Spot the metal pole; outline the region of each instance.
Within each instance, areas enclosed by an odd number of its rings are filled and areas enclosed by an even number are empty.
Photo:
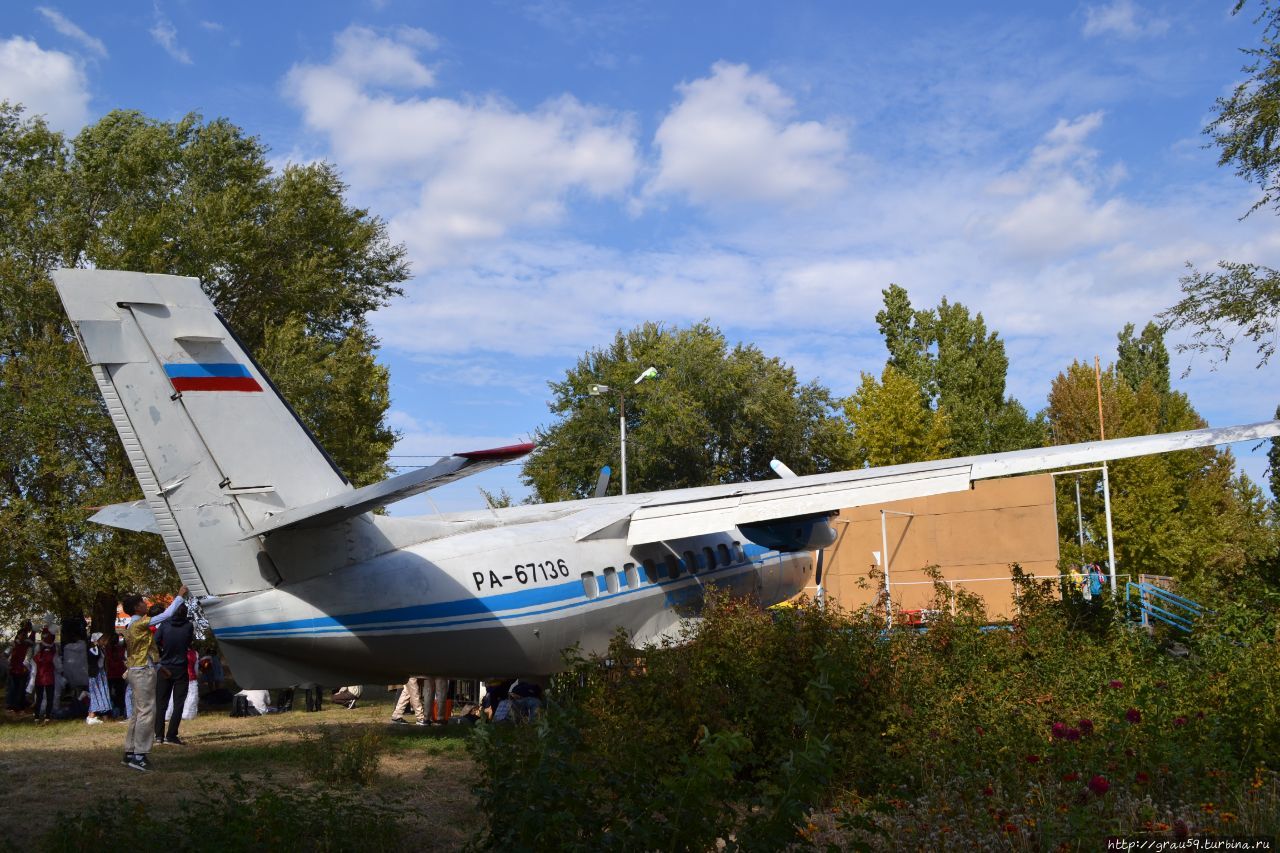
[[[882,559],[885,589],[887,629],[892,627],[892,609],[890,581],[889,556],[887,541],[887,534],[886,511],[881,509],[882,543]]]
[[[1080,559],[1083,563],[1084,545],[1081,500],[1079,475],[1075,479],[1075,494],[1077,505],[1078,531],[1080,554]]]
[[[1108,470],[1104,462],[1102,469],[1104,493],[1104,507],[1106,523],[1111,591],[1114,597],[1117,588],[1115,558]]]
[[[625,496],[627,493],[627,465],[626,442],[625,407],[625,396],[620,392],[620,444],[621,466],[621,494]]]

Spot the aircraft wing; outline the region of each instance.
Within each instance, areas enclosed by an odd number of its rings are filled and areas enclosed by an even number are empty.
[[[829,514],[847,508],[966,490],[977,480],[1098,463],[1105,461],[1280,436],[1280,420],[1255,424],[1134,437],[858,470],[634,495],[582,510],[577,516],[576,539],[583,540],[602,535],[620,535],[625,524],[628,544],[635,545],[700,535],[743,525]]]

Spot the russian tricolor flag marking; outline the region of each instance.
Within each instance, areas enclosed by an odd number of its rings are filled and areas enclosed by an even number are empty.
[[[245,366],[237,363],[176,363],[165,365],[165,371],[176,391],[216,391],[261,392],[262,388]]]

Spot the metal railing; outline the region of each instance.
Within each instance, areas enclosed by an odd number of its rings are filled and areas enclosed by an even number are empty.
[[[1128,582],[1125,589],[1126,611],[1131,619],[1148,628],[1152,627],[1155,620],[1188,633],[1193,629],[1195,621],[1208,612],[1202,605],[1150,582],[1143,581],[1138,583]]]

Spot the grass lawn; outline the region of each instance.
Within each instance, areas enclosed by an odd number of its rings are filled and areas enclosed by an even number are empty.
[[[174,810],[180,800],[197,803],[228,784],[233,773],[247,780],[285,786],[312,784],[304,760],[306,739],[323,731],[353,735],[376,731],[383,736],[384,751],[373,783],[355,790],[363,800],[394,808],[401,815],[417,850],[451,850],[459,848],[473,832],[478,820],[471,791],[475,769],[464,747],[471,727],[458,725],[425,728],[388,724],[394,693],[349,709],[327,703],[320,713],[293,712],[254,718],[231,718],[226,711],[202,712],[196,720],[182,722],[180,733],[187,746],[156,746],[150,755],[153,772],[143,773],[121,766],[125,723],[114,721],[91,727],[78,720],[36,725],[29,714],[19,717],[0,716],[0,778],[4,779],[6,812],[16,818],[7,822],[5,849],[40,849],[39,841],[54,825],[59,813],[82,813],[93,803],[126,790],[157,815]]]

